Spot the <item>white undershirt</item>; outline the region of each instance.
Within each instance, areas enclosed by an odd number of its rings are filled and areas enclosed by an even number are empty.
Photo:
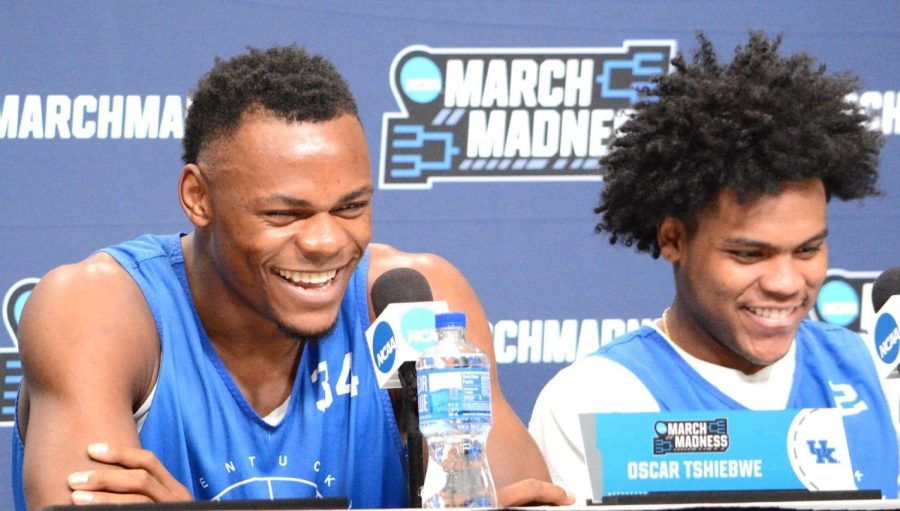
[[[658,328],[654,326],[674,350],[702,377],[734,400],[750,409],[759,410],[778,410],[786,407],[791,389],[796,365],[795,343],[793,341],[784,357],[753,374],[746,374],[740,371],[708,362],[695,357],[683,350]]]
[[[133,417],[139,434],[148,415],[157,387],[158,379],[148,396],[140,406],[137,411],[134,412]],[[277,426],[284,419],[290,400],[290,395],[283,403],[274,409],[261,420],[272,426]]]
[[[538,396],[528,429],[544,455],[554,482],[576,497],[576,504],[592,496],[585,459],[579,419],[579,413],[656,412],[660,410],[655,398],[637,376],[619,363],[605,357],[590,356],[579,360],[562,370],[550,380]],[[692,369],[726,395],[750,409],[785,409],[791,389],[796,362],[796,350],[793,342],[785,357],[752,375],[704,361],[692,356],[676,345],[653,324],[655,328]]]

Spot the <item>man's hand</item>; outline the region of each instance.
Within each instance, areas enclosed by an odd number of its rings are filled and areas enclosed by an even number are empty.
[[[87,452],[93,460],[112,466],[108,469],[76,472],[69,475],[68,484],[72,491],[71,498],[74,504],[121,503],[150,502],[172,502],[193,500],[190,492],[171,475],[151,451],[132,447],[117,448],[101,443],[88,445]]]
[[[526,479],[500,488],[497,493],[499,507],[514,507],[532,505],[553,505],[562,506],[574,504],[575,498],[567,494],[564,489],[551,483],[534,479]]]

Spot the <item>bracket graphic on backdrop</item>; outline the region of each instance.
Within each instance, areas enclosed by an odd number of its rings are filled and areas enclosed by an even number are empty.
[[[23,375],[21,361],[18,350],[18,341],[17,334],[22,311],[26,302],[39,279],[35,278],[28,278],[17,281],[7,292],[4,297],[2,306],[4,323],[8,332],[13,345],[12,347],[0,347],[0,427],[9,427],[13,425],[15,410],[15,402],[19,384]]]

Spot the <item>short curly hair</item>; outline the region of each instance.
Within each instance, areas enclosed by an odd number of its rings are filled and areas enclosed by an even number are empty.
[[[262,108],[285,120],[295,122],[318,122],[330,120],[344,114],[359,116],[356,103],[347,83],[331,62],[319,55],[313,55],[296,45],[263,49],[247,47],[247,52],[226,60],[217,57],[211,70],[202,77],[191,96],[192,101],[186,117],[182,159],[185,164],[197,162],[198,154],[205,144],[233,133],[245,112],[258,108]]]
[[[848,200],[877,194],[878,156],[884,137],[867,126],[872,119],[846,97],[857,89],[858,77],[848,73],[825,75],[825,67],[804,53],[783,57],[778,54],[781,36],[770,39],[761,32],[751,32],[748,44],[737,47],[731,65],[719,65],[713,46],[703,33],[696,34],[700,45],[690,64],[680,54],[671,62],[675,72],[654,78],[654,87],[642,90],[642,101],[636,104],[632,117],[621,127],[601,161],[601,173],[605,183],[596,212],[601,218],[594,231],[608,235],[611,244],[621,243],[659,258],[657,228],[665,217],[681,219],[691,232],[701,211],[714,202],[719,192],[728,187],[733,190],[744,204],[763,195],[775,194],[785,181],[818,178],[823,182],[827,196]]]

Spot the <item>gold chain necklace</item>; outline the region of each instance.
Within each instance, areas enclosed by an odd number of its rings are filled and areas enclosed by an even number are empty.
[[[671,339],[671,334],[670,336],[667,322],[667,318],[671,307],[666,307],[662,314],[659,324],[660,329],[665,336]]]

